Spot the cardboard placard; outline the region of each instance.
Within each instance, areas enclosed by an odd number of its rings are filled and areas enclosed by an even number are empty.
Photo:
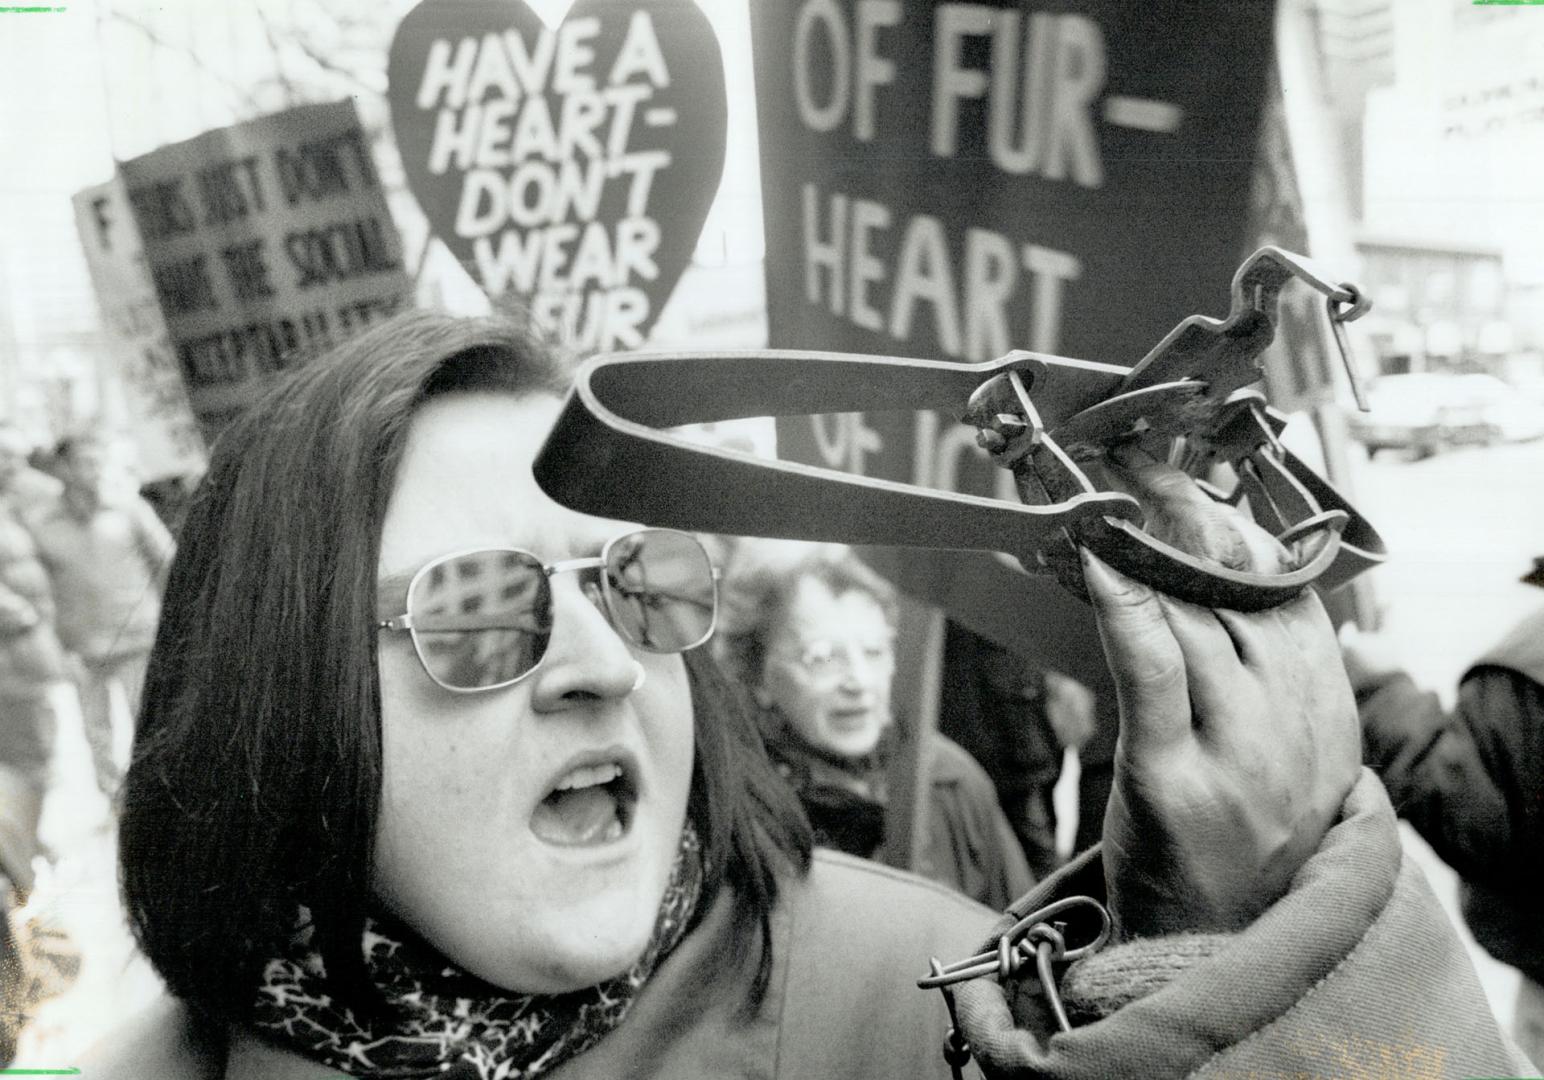
[[[122,163],[119,167],[190,403],[206,435],[211,437],[260,390],[269,375],[388,316],[410,298],[410,283],[403,267],[400,239],[389,213],[367,140],[352,101],[299,107],[204,134]]]
[[[188,402],[122,178],[83,190],[73,198],[77,228],[103,321],[108,357],[118,375],[132,423],[129,431],[137,449],[137,475],[146,482],[201,473],[205,463],[205,446]]]
[[[423,0],[401,21],[391,45],[388,75],[392,121],[407,178],[434,231],[491,297],[518,296],[538,321],[580,352],[641,346],[691,258],[723,170],[726,110],[722,62],[711,26],[692,0],[643,0],[625,5],[603,0],[579,0],[558,28],[548,28],[522,0]]]

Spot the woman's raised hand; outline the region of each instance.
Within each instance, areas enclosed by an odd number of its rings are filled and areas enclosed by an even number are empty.
[[[1360,747],[1355,707],[1333,629],[1316,594],[1310,590],[1278,608],[1251,614],[1203,608],[1171,599],[1127,578],[1085,552],[1084,574],[1118,693],[1121,730],[1115,758],[1114,786],[1104,819],[1104,857],[1110,907],[1118,932],[1127,937],[1186,931],[1223,931],[1244,927],[1287,891],[1291,879],[1333,823],[1359,772]],[[1128,460],[1118,467],[1122,481],[1150,510],[1148,530],[1183,548],[1240,569],[1275,572],[1284,554],[1273,539],[1237,512],[1208,498],[1181,472],[1161,463]]]

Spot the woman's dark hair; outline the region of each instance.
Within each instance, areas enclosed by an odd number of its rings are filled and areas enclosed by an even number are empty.
[[[172,991],[206,1017],[238,1021],[250,1012],[262,964],[283,952],[302,904],[310,910],[325,968],[348,1000],[373,1009],[361,957],[360,936],[371,905],[370,870],[382,775],[375,593],[381,527],[415,409],[430,396],[455,392],[562,393],[569,372],[537,338],[513,321],[415,312],[401,315],[283,377],[219,436],[206,476],[192,498],[168,582],[122,802],[119,866],[129,919],[141,946]],[[701,912],[726,881],[735,891],[739,929],[760,935],[760,955],[748,1007],[761,998],[771,967],[769,924],[780,863],[807,870],[810,840],[801,812],[771,770],[755,730],[705,651],[686,655],[696,716],[694,774],[688,810],[703,840],[706,877]]]
[[[772,543],[747,543],[738,550],[721,591],[721,611],[713,645],[732,678],[742,687],[754,687],[761,682],[769,639],[790,605],[800,583],[806,579],[819,581],[838,597],[855,590],[871,597],[881,608],[893,628],[898,618],[894,588],[845,546],[832,544],[784,546]]]

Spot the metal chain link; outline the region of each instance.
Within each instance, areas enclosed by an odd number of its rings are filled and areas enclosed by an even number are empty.
[[[1054,964],[1074,961],[1103,947],[1111,933],[1111,920],[1104,906],[1089,896],[1074,896],[1053,902],[1024,916],[999,937],[994,948],[944,966],[937,958],[930,958],[930,975],[918,980],[919,989],[939,989],[943,995],[951,1025],[946,1033],[943,1052],[956,1080],[963,1080],[963,1066],[971,1057],[969,1044],[960,1031],[952,986],[957,983],[990,976],[1004,983],[1032,963],[1044,995],[1060,1031],[1072,1030],[1056,981]],[[1100,930],[1088,943],[1069,948],[1065,937],[1067,921],[1052,919],[1085,905],[1098,915]]]

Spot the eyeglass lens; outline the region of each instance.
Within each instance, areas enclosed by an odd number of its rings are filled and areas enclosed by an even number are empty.
[[[620,537],[608,548],[605,576],[608,605],[614,625],[638,647],[655,652],[675,652],[701,645],[712,630],[717,587],[706,552],[696,540],[685,534],[650,529]]]
[[[539,561],[524,552],[487,549],[455,556],[430,566],[415,582],[408,599],[414,635],[420,657],[429,674],[443,685],[464,689],[482,688],[508,682],[531,670],[545,652],[551,629],[550,583]]]
[[[543,565],[528,552],[492,549],[452,556],[426,568],[409,589],[408,608],[419,655],[428,673],[443,685],[458,689],[481,689],[506,684],[532,671],[545,654],[552,627],[551,584]],[[662,530],[643,530],[617,539],[607,548],[602,591],[611,622],[619,632],[642,649],[673,653],[701,645],[713,629],[716,582],[705,552],[691,536]]]
[[[867,667],[883,671],[894,667],[893,645],[887,641],[858,644],[844,644],[826,639],[819,639],[806,646],[796,659],[800,666],[814,679],[821,682],[834,682],[854,675],[854,660],[860,656]]]

